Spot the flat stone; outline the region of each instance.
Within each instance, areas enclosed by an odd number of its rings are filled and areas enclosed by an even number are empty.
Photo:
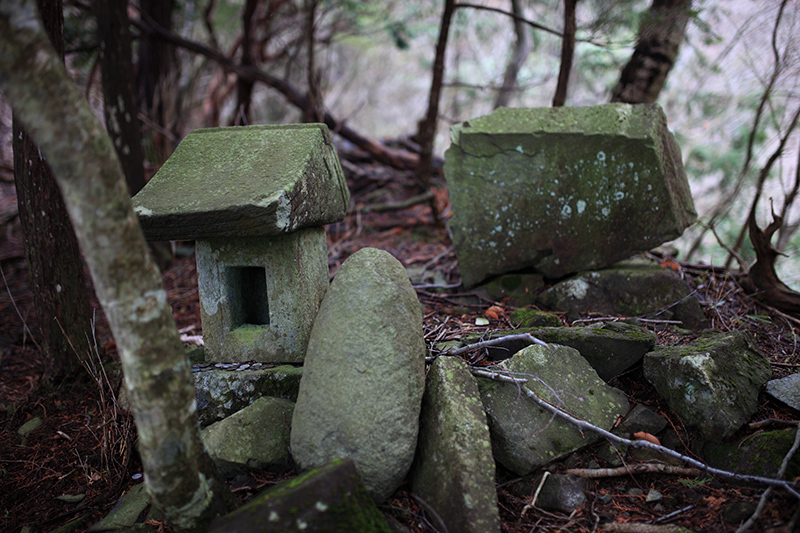
[[[132,527],[143,519],[151,503],[150,497],[146,491],[144,483],[140,483],[135,485],[122,496],[114,507],[103,519],[91,526],[88,530],[91,533],[96,533],[125,530]]]
[[[268,368],[258,364],[248,365],[248,369],[241,369],[244,365],[228,365],[217,367],[210,364],[193,366],[199,420],[202,428],[227,417],[251,404],[260,397],[273,397],[296,401],[303,369],[299,367],[283,365]]]
[[[245,505],[225,516],[215,519],[208,530],[212,533],[248,533],[264,531],[298,532],[307,531],[340,531],[372,533],[389,533],[389,528],[361,481],[352,460],[348,459],[335,461],[269,488],[255,496]]]
[[[667,127],[665,115],[658,105],[609,104],[600,106],[521,109],[500,108],[490,114],[454,126],[451,131],[452,146],[446,151],[444,171],[454,212],[450,225],[464,285],[473,286],[490,277],[527,268],[552,280],[583,270],[601,268],[676,238],[697,218],[682,163],[680,149]]]
[[[766,385],[766,391],[769,395],[796,410],[800,411],[800,373],[795,373],[783,378],[768,381]]]
[[[685,328],[696,330],[710,327],[698,299],[679,274],[650,261],[635,259],[618,263],[608,268],[582,273],[557,283],[539,295],[536,301],[539,306],[556,311],[584,313],[591,312],[621,317],[642,317],[656,314],[659,319],[679,320]]]
[[[132,200],[146,239],[155,241],[274,235],[340,221],[344,218],[349,202],[349,192],[328,128],[323,124],[295,124],[199,129],[187,135],[157,173]]]
[[[500,523],[495,482],[495,464],[492,456],[489,432],[477,385],[464,360],[456,357],[439,357],[432,364],[426,380],[416,458],[410,474],[411,490],[435,510],[449,531],[481,533],[500,530]]]
[[[281,398],[261,397],[249,406],[222,420],[204,429],[201,434],[203,442],[211,458],[217,466],[223,476],[231,479],[237,475],[266,470],[281,473],[291,468],[291,457],[289,451],[289,432],[295,402]]]

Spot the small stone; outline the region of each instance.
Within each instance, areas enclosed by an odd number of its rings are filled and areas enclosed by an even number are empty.
[[[663,497],[661,493],[653,489],[650,489],[647,494],[646,498],[646,502],[652,502],[659,501],[663,499]]]

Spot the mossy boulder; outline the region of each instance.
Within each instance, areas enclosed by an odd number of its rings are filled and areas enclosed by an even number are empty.
[[[463,122],[451,128],[451,145],[445,155],[444,173],[448,184],[453,211],[450,226],[464,284],[471,287],[492,276],[528,269],[552,280],[581,270],[600,268],[677,238],[697,218],[681,159],[680,148],[667,127],[665,115],[658,105],[607,104],[602,106],[518,109],[499,108],[490,114]]]
[[[769,360],[765,357],[747,332],[735,331],[728,333],[709,333],[686,345],[669,347],[658,347],[644,357],[643,367],[645,377],[687,425],[698,429],[703,438],[712,441],[721,441],[731,436],[743,426],[757,410],[758,394],[771,375]]]
[[[518,385],[481,378],[479,382],[483,405],[488,417],[495,460],[508,469],[520,475],[525,475],[546,464],[566,456],[578,449],[599,440],[600,436],[587,432],[581,433],[576,427],[556,417],[549,411],[542,408],[520,391]],[[628,403],[624,393],[604,383],[577,350],[564,346],[552,345],[548,348],[533,344],[499,365],[516,376],[529,379],[524,386],[546,401],[555,405],[578,417],[604,429],[610,429],[618,418],[628,412]]]
[[[557,283],[539,295],[536,305],[555,311],[584,313],[591,312],[620,317],[636,317],[655,316],[659,319],[679,320],[686,329],[702,329],[708,327],[708,323],[697,298],[688,285],[676,272],[659,266],[654,262],[636,259],[622,262],[605,269],[585,272]]]

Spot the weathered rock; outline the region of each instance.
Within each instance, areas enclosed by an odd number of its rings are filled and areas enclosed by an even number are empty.
[[[257,495],[249,502],[235,511],[214,521],[210,529],[211,533],[237,533],[326,531],[341,532],[389,533],[390,529],[362,484],[352,460],[338,460],[270,488]]]
[[[261,397],[249,406],[224,419],[204,429],[201,434],[203,442],[210,456],[223,476],[230,478],[240,474],[266,470],[282,473],[291,467],[291,457],[289,451],[289,428],[291,424],[294,407],[294,402],[281,398]]]
[[[301,377],[303,373],[303,368],[286,365],[271,367],[261,364],[228,364],[219,363],[194,365],[193,370],[195,381],[199,421],[203,428],[242,409],[261,397],[275,397],[296,401]]]
[[[668,130],[663,112],[657,104],[641,105],[611,104],[584,108],[497,109],[493,113],[454,126],[451,131],[452,146],[446,152],[444,169],[454,213],[450,225],[464,285],[472,286],[489,277],[529,268],[553,280],[581,270],[600,268],[678,237],[697,218],[683,167],[679,147]]]
[[[635,405],[615,430],[619,434],[632,434],[638,432],[644,432],[655,435],[665,429],[668,423],[666,419],[657,413],[652,409],[640,403]]]
[[[311,333],[293,421],[291,448],[296,464],[303,470],[327,464],[331,459],[349,457],[353,459],[366,487],[375,500],[382,501],[398,487],[410,468],[416,444],[421,403],[424,387],[424,346],[421,307],[402,265],[387,252],[366,248],[355,253],[341,266],[322,303]]]
[[[733,442],[725,443],[707,441],[702,443],[696,451],[710,466],[738,473],[771,477],[776,476],[783,459],[793,445],[796,429],[792,429],[768,431],[749,436]],[[800,475],[800,456],[795,453],[789,463],[784,479],[794,479]]]
[[[746,332],[737,331],[729,333],[709,333],[687,345],[671,347],[659,347],[645,356],[643,366],[645,376],[687,425],[697,428],[705,439],[716,441],[728,438],[745,424],[756,411],[759,391],[771,375],[769,361],[752,341]]]
[[[682,321],[684,327],[691,329],[702,329],[708,327],[708,323],[697,298],[683,279],[675,272],[648,261],[633,260],[620,263],[610,268],[597,271],[585,272],[554,285],[539,296],[537,302],[539,306],[557,311],[582,313],[591,312],[606,314],[612,316],[644,316],[658,313],[658,319],[673,319]]]
[[[295,125],[261,125],[242,127],[198,129],[186,136],[153,178],[133,199],[134,209],[147,240],[193,240],[211,238],[277,235],[308,227],[320,226],[342,220],[349,205],[349,193],[329,131],[324,124],[299,124]]]
[[[558,316],[552,313],[546,312],[531,308],[521,308],[512,312],[509,317],[510,321],[518,327],[521,328],[548,327],[561,327],[561,322]]]
[[[528,341],[521,339],[500,340],[504,336],[520,333],[528,333],[546,342],[571,347],[579,351],[604,381],[608,381],[637,363],[655,346],[656,338],[655,334],[645,328],[622,322],[608,322],[585,327],[553,327],[531,328],[502,332],[497,344],[487,348],[487,357],[494,360],[505,359],[529,345]],[[477,342],[478,338],[466,337],[466,343]],[[489,334],[487,338],[495,337]]]
[[[770,380],[766,386],[766,391],[770,396],[796,410],[800,411],[800,374],[796,373],[780,379]]]
[[[491,301],[504,301],[509,305],[515,307],[522,307],[533,305],[536,301],[537,294],[545,285],[542,274],[524,274],[516,273],[514,274],[508,274],[492,279],[486,283],[475,288],[472,292]]]
[[[501,530],[495,484],[495,466],[491,451],[489,432],[477,385],[464,360],[456,357],[439,357],[432,364],[427,377],[421,417],[417,453],[410,475],[411,490],[431,506],[443,521],[449,531],[482,533]]]
[[[119,500],[112,510],[102,519],[89,528],[87,532],[94,533],[127,530],[143,520],[151,503],[150,497],[145,489],[144,482],[134,486],[124,495]]]
[[[589,432],[582,434],[578,429],[541,408],[519,391],[516,385],[481,378],[479,382],[483,404],[488,417],[495,460],[518,475],[525,475],[545,464],[566,456],[579,448],[597,441],[599,437]],[[565,346],[551,345],[547,348],[533,344],[499,365],[519,377],[528,377],[527,387],[545,400],[584,420],[605,429],[610,429],[618,418],[628,411],[628,403],[623,393],[605,384],[577,350]]]
[[[565,474],[550,474],[543,484],[537,500],[536,507],[546,510],[561,512],[568,515],[586,503],[587,500],[586,493],[587,488],[585,479]],[[539,475],[534,482],[534,486],[538,487],[541,481],[543,475]]]

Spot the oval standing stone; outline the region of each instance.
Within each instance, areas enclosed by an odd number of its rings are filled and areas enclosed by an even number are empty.
[[[291,430],[291,452],[301,471],[324,465],[337,458],[352,458],[367,489],[376,501],[383,501],[400,486],[411,465],[416,445],[424,383],[424,345],[421,307],[403,266],[387,252],[366,247],[352,255],[341,267],[322,302],[311,332]]]

